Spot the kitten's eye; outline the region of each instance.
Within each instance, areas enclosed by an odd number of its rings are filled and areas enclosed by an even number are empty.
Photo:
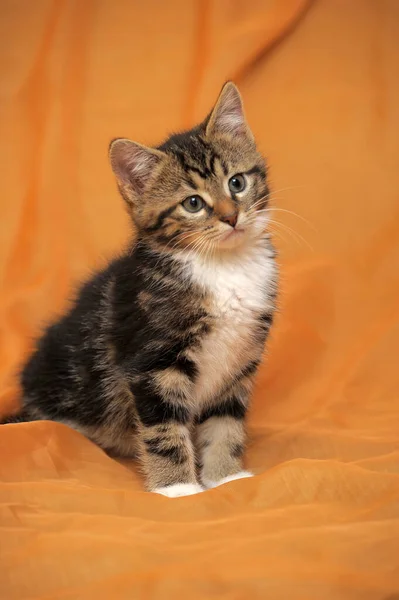
[[[246,185],[246,181],[244,175],[240,174],[235,175],[229,179],[228,186],[231,192],[234,193],[239,193],[243,191],[245,189]]]
[[[197,195],[193,195],[185,199],[182,203],[182,205],[188,212],[193,213],[199,212],[205,205],[204,201],[201,197]]]

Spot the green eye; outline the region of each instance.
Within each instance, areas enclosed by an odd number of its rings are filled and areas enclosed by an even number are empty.
[[[228,185],[229,189],[232,193],[239,193],[243,191],[245,189],[246,185],[246,181],[244,175],[240,174],[235,175],[229,179]]]
[[[193,195],[185,199],[182,203],[182,205],[185,209],[186,210],[191,213],[196,213],[200,211],[205,205],[204,201],[201,197],[197,195]]]

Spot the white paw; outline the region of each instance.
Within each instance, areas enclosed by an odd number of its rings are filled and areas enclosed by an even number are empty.
[[[223,478],[217,481],[205,480],[204,481],[204,485],[208,488],[214,488],[229,482],[232,481],[244,478],[253,477],[253,473],[252,473],[248,471],[241,471],[239,472],[234,474]]]
[[[153,492],[172,498],[185,496],[192,495],[202,492],[203,488],[198,484],[181,483],[153,489]]]

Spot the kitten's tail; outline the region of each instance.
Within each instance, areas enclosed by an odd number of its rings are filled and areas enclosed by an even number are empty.
[[[24,407],[17,413],[9,415],[10,416],[0,418],[0,425],[27,422],[38,420],[34,416],[29,410],[28,408]]]

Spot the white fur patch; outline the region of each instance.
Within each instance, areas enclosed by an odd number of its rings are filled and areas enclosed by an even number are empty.
[[[181,483],[182,484],[177,484],[154,489],[153,492],[159,494],[172,498],[185,496],[192,495],[202,492],[203,488],[199,484],[195,484]]]
[[[269,249],[257,244],[238,253],[234,259],[229,258],[216,262],[206,262],[195,256],[191,259],[191,276],[196,283],[204,287],[212,299],[212,312],[214,323],[211,333],[205,337],[200,350],[195,352],[195,358],[200,370],[195,386],[194,395],[195,403],[201,405],[216,395],[225,382],[248,363],[249,357],[253,357],[254,349],[254,336],[258,315],[272,306],[268,299],[275,279],[276,267]]]
[[[246,471],[241,471],[237,473],[226,477],[225,477],[220,480],[215,482],[215,481],[206,480],[204,481],[204,485],[208,488],[213,488],[235,480],[252,477],[254,476],[252,472]]]

